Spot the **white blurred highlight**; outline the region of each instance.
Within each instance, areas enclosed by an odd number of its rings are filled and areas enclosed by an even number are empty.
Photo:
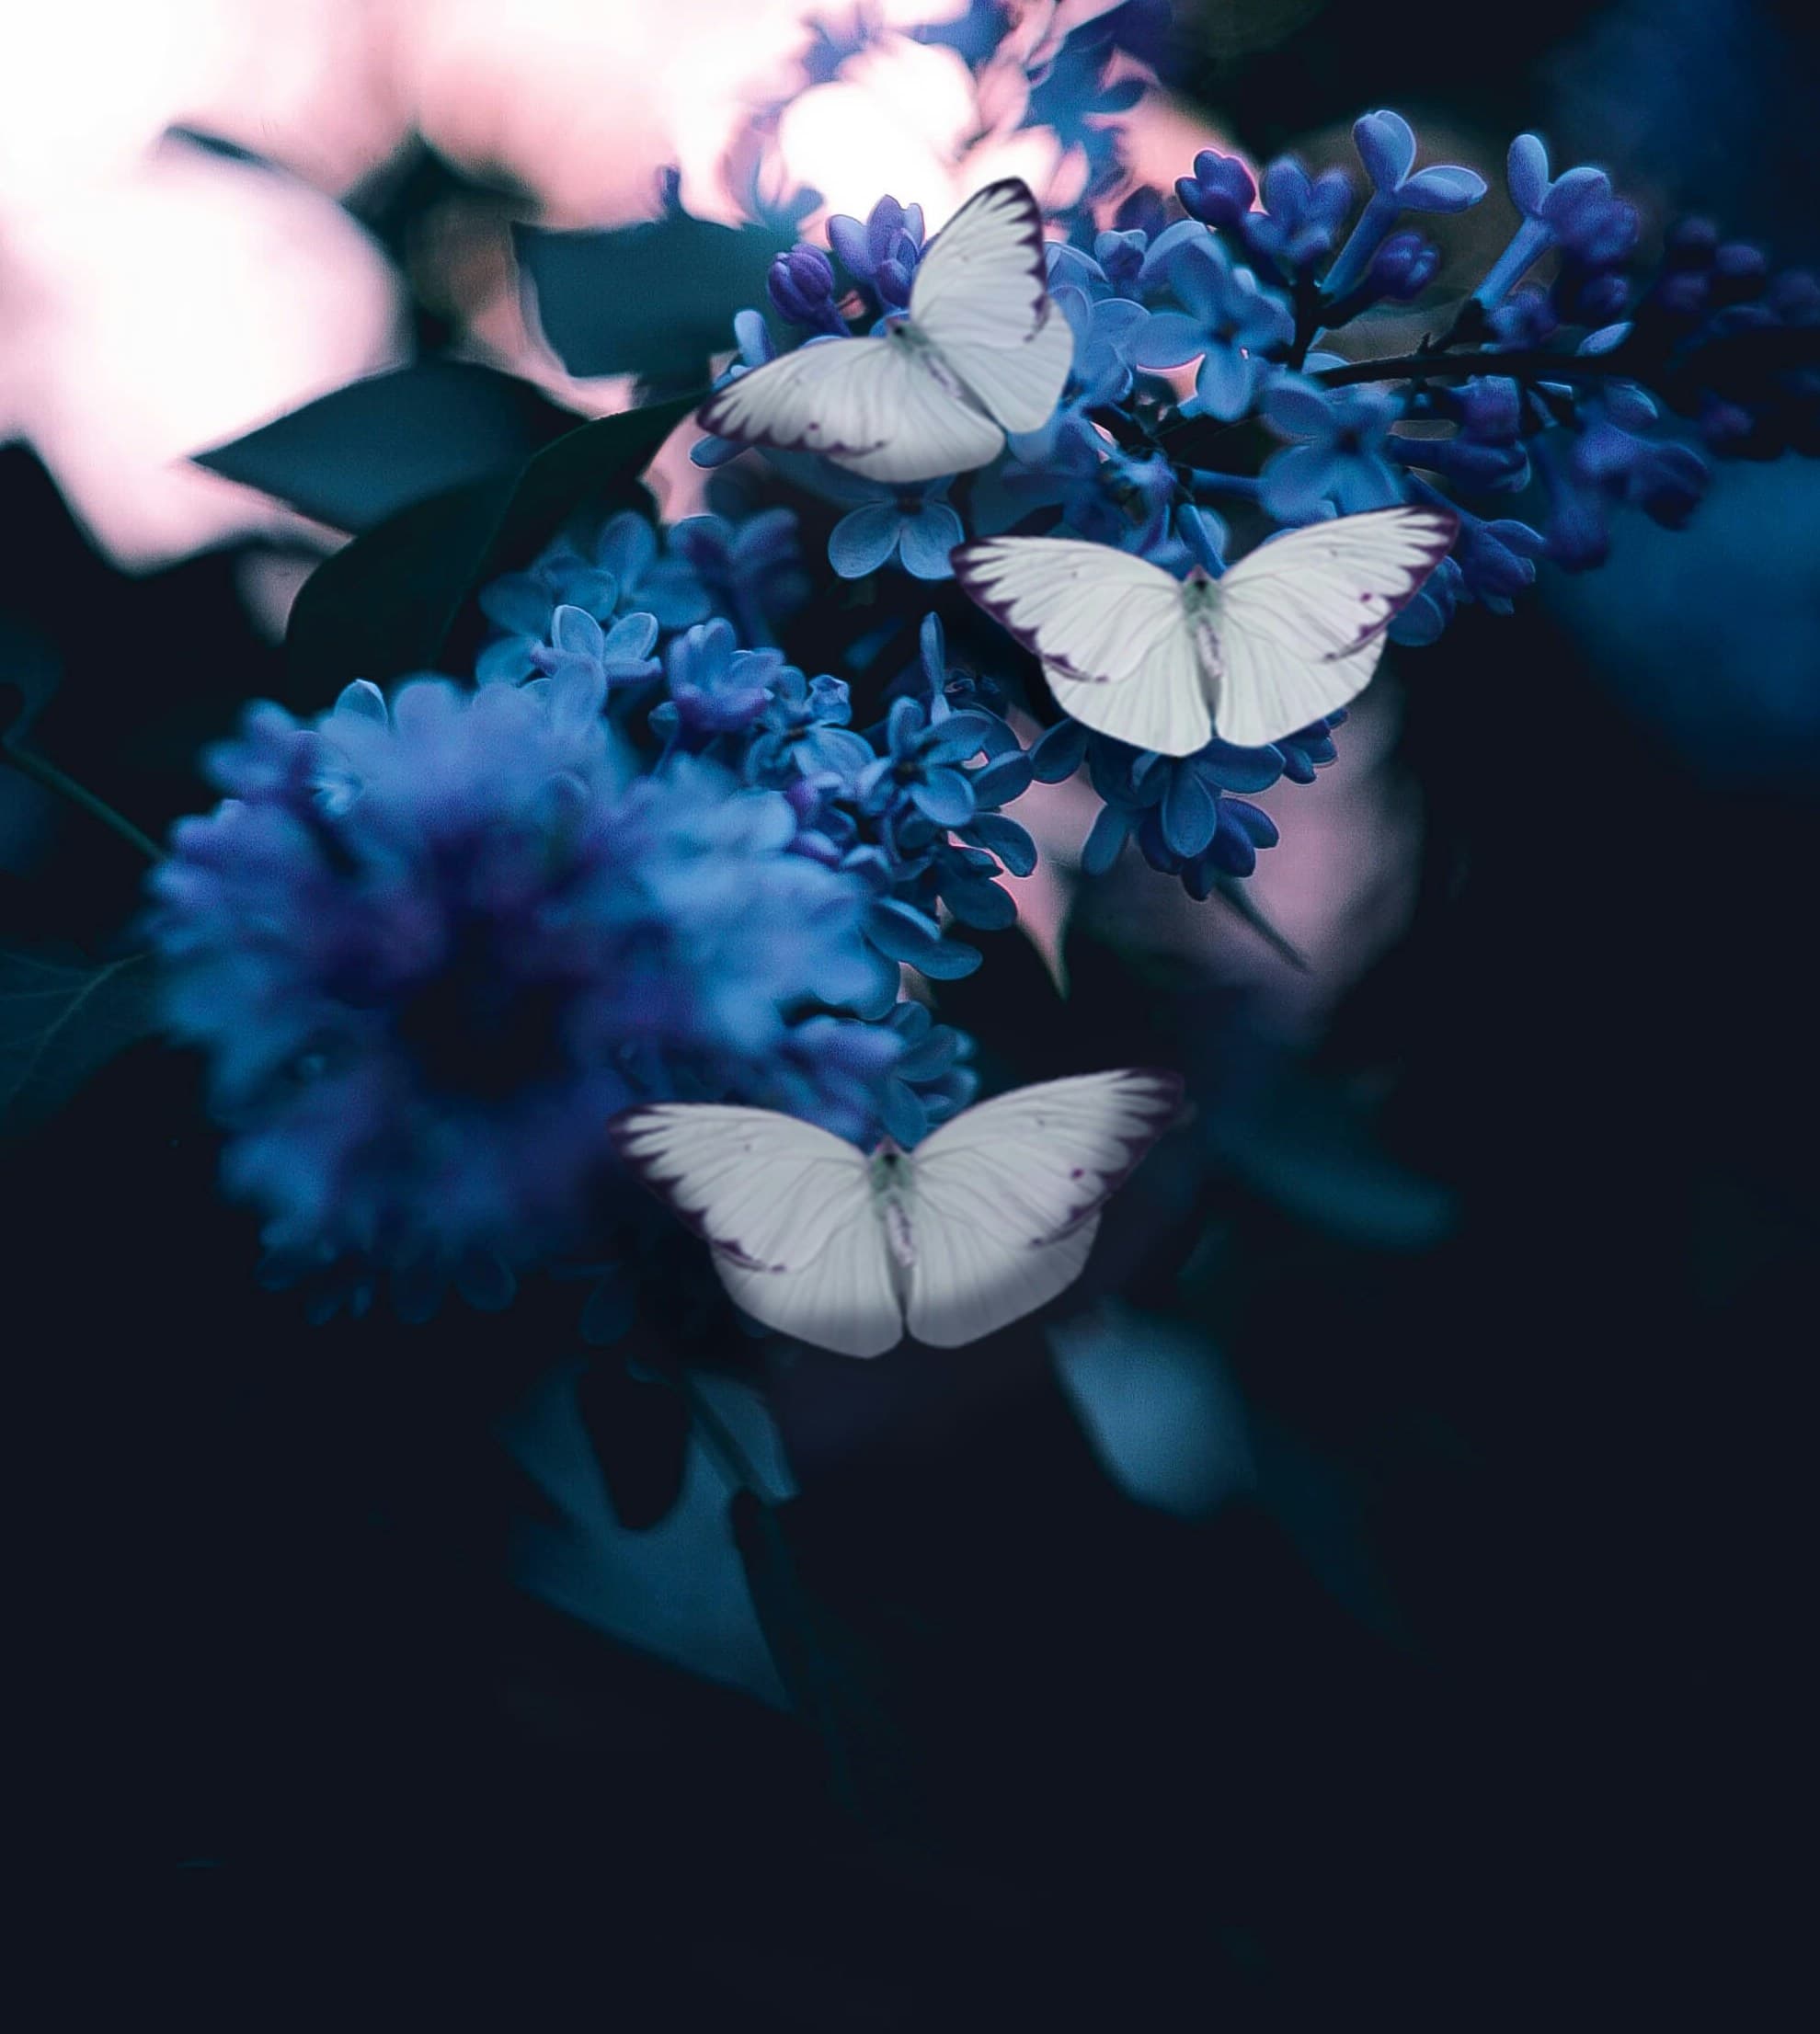
[[[6,228],[5,280],[9,326],[0,360],[14,429],[31,442],[96,543],[129,569],[149,569],[226,539],[301,525],[267,498],[183,463],[191,452],[232,438],[352,379],[402,359],[401,291],[384,257],[333,201],[295,180],[173,143],[113,178],[86,180],[13,216]]]

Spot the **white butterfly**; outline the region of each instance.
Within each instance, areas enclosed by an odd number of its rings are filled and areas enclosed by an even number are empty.
[[[819,452],[862,475],[888,484],[917,482],[982,466],[1002,451],[1007,431],[1035,430],[1048,420],[1061,394],[1073,356],[1071,328],[1047,296],[1040,211],[1024,182],[1011,178],[987,186],[965,205],[933,242],[915,272],[908,316],[891,321],[884,336],[810,344],[740,376],[704,403],[698,419],[708,431],[743,443]]]
[[[1299,529],[1257,548],[1215,581],[1198,566],[1185,582],[1140,557],[1099,543],[1066,539],[1001,537],[970,543],[953,554],[956,577],[972,598],[1040,659],[1059,706],[1087,727],[1168,757],[1193,754],[1215,736],[1241,746],[1267,745],[1346,703],[1368,684],[1380,656],[1389,622],[1412,600],[1454,542],[1458,520],[1444,508],[1401,507],[1347,516]]]
[[[1178,1111],[1183,1083],[1172,1073],[1130,1068],[1037,1084],[964,1111],[909,1153],[886,1137],[870,1156],[822,1129],[782,1114],[729,1104],[641,1104],[616,1117],[611,1130],[617,1152],[710,1246],[717,1273],[737,1304],[760,1321],[802,1341],[853,1356],[878,1355],[909,1333],[928,1345],[959,1347],[1024,1317],[1063,1291],[1084,1267],[1105,1202]]]

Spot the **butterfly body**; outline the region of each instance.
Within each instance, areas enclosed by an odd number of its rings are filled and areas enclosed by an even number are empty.
[[[734,1300],[756,1320],[803,1341],[859,1357],[881,1354],[908,1334],[934,1346],[959,1347],[1036,1309],[1066,1288],[1084,1267],[1105,1201],[1176,1113],[1182,1084],[1173,1074],[1128,1069],[1040,1084],[966,1110],[908,1152],[887,1137],[869,1154],[794,1117],[725,1104],[653,1104],[629,1110],[612,1124],[614,1148],[652,1190],[708,1242],[715,1271]]]
[[[1217,737],[1243,747],[1271,744],[1345,704],[1368,682],[1381,654],[1389,623],[1415,595],[1453,543],[1459,521],[1446,509],[1415,507],[1370,511],[1293,531],[1253,551],[1215,581],[1198,570],[1184,581],[1140,556],[1076,539],[998,537],[964,546],[953,555],[956,578],[972,598],[1040,659],[1058,704],[1075,720],[1134,747],[1171,756],[1191,755]]]

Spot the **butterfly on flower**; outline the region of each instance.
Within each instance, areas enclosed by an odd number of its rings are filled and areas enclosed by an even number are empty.
[[[704,430],[738,443],[817,452],[866,477],[892,485],[925,480],[985,466],[1003,450],[1006,433],[1034,430],[1048,421],[1064,387],[1073,353],[1072,328],[1047,295],[1041,212],[1024,183],[1009,178],[987,187],[966,204],[933,242],[918,267],[906,315],[888,318],[883,333],[864,338],[819,338],[738,377],[710,397],[698,415]]]
[[[1106,1200],[1178,1114],[1183,1082],[1173,1073],[1124,1068],[1029,1086],[962,1112],[907,1152],[887,1137],[870,1155],[823,1129],[770,1110],[693,1103],[640,1105],[615,1117],[610,1135],[622,1159],[710,1245],[715,1268],[734,1301],[760,1322],[807,1343],[854,1357],[882,1354],[908,1333],[932,1347],[960,1347],[1024,1317],[1064,1291],[1084,1269]]]
[[[1071,539],[1002,537],[971,543],[955,554],[956,577],[973,600],[1040,659],[1056,701],[1071,718],[1133,747],[1176,758],[1194,754],[1216,737],[1245,748],[1267,745],[1336,711],[1361,691],[1376,669],[1389,623],[1415,595],[1455,541],[1459,520],[1448,509],[1412,506],[1346,516],[1297,530],[1258,547],[1216,581],[1198,566],[1184,580],[1136,554]]]

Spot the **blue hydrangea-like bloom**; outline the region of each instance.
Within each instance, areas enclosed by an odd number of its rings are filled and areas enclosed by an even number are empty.
[[[864,491],[869,497],[847,512],[830,532],[827,554],[835,573],[846,580],[865,577],[897,557],[910,576],[930,582],[952,577],[950,553],[966,540],[962,520],[946,500],[949,483],[945,478],[919,487],[892,489],[877,484],[857,481],[844,493]]]
[[[1319,517],[1329,503],[1343,515],[1390,506],[1402,498],[1402,487],[1387,449],[1391,426],[1402,413],[1403,397],[1382,387],[1368,385],[1327,390],[1303,377],[1283,376],[1263,396],[1263,415],[1275,432],[1301,442],[1273,456],[1264,469],[1261,500],[1270,514],[1285,524],[1302,524]]]
[[[807,1000],[848,1006],[874,982],[861,937],[866,886],[790,851],[797,820],[787,800],[690,758],[642,778],[602,712],[599,684],[567,675],[471,691],[436,679],[405,683],[390,700],[361,683],[313,725],[263,705],[208,760],[224,803],[174,829],[171,856],[153,873],[150,933],[164,964],[169,1027],[209,1053],[214,1105],[232,1133],[223,1166],[230,1191],[262,1206],[271,1249],[307,1264],[349,1258],[399,1274],[417,1308],[454,1278],[472,1292],[509,1297],[511,1270],[583,1238],[609,1169],[604,1124],[638,1097],[727,1097],[794,1109],[851,1137],[868,1134],[898,1043],[847,1019],[795,1020]]]
[[[830,245],[853,277],[871,289],[884,310],[903,310],[909,303],[910,287],[923,246],[923,216],[920,205],[902,206],[887,195],[877,201],[864,223],[847,215],[835,214],[826,223]]]
[[[1130,341],[1131,357],[1137,366],[1155,370],[1175,367],[1200,357],[1192,406],[1227,422],[1242,416],[1252,406],[1269,349],[1287,346],[1294,332],[1294,315],[1278,294],[1260,288],[1250,269],[1233,268],[1218,242],[1204,234],[1180,246],[1167,261],[1168,286],[1184,310],[1150,314]]]

